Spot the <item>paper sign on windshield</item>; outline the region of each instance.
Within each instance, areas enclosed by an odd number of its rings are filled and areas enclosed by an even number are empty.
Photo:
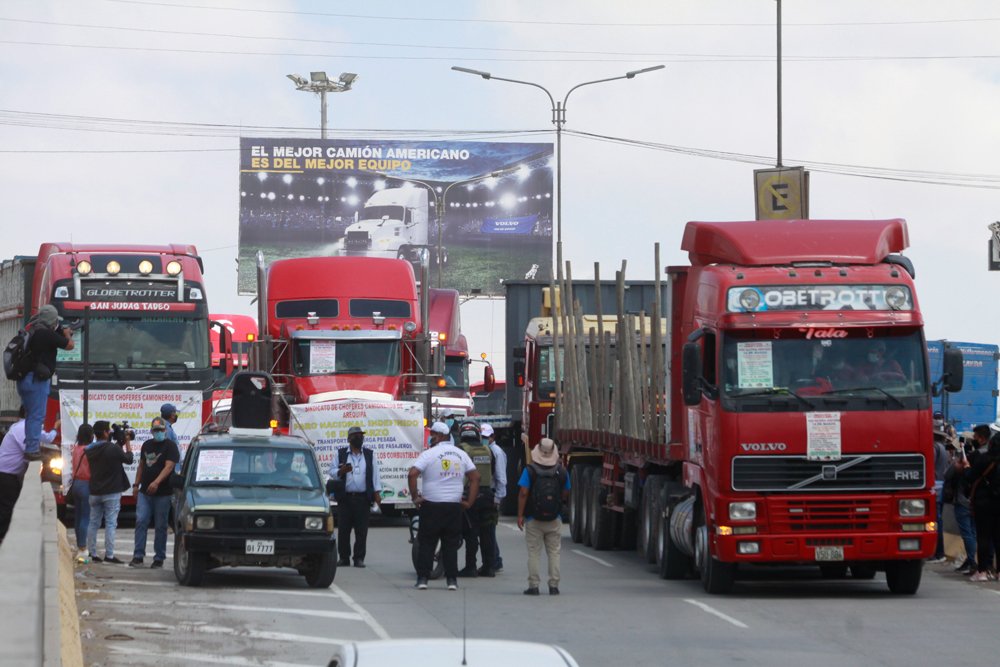
[[[310,343],[310,351],[309,374],[321,374],[334,373],[336,365],[336,341],[312,340]]]
[[[772,344],[769,340],[759,342],[743,342],[737,343],[738,370],[738,387],[742,389],[747,388],[770,388],[774,386],[773,373]]]
[[[806,417],[807,433],[807,459],[817,461],[827,461],[838,460],[842,458],[841,449],[841,412],[807,412]]]
[[[233,450],[223,449],[204,449],[199,454],[195,482],[212,481],[229,481],[233,457]]]

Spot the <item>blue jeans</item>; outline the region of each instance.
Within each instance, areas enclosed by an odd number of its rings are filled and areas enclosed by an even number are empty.
[[[40,439],[50,388],[50,379],[36,381],[33,371],[17,382],[17,390],[26,411],[25,436],[25,453],[38,453],[40,449]]]
[[[133,558],[144,559],[149,526],[151,519],[155,525],[154,542],[154,561],[164,561],[166,557],[167,529],[172,496],[149,496],[143,493],[139,493],[136,502],[136,520]]]
[[[90,517],[90,509],[89,500],[90,496],[89,485],[89,480],[73,480],[72,485],[72,496],[74,504],[74,524],[77,547],[82,550],[86,548]]]
[[[976,552],[977,546],[976,537],[972,515],[970,509],[956,503],[954,506],[954,513],[964,545],[966,553],[966,562],[970,563],[974,563],[976,559]]]
[[[100,495],[90,495],[89,501],[90,511],[90,519],[87,537],[87,546],[90,556],[97,556],[96,545],[98,533],[103,519],[105,524],[105,559],[114,557],[115,537],[118,516],[121,506],[121,493]]]

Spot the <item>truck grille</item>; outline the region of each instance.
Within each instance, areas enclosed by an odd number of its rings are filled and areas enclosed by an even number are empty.
[[[231,514],[220,514],[216,515],[217,530],[221,532],[264,533],[282,533],[301,532],[304,528],[304,515],[295,514],[260,512],[249,511]],[[263,525],[258,525],[259,520]]]
[[[747,491],[797,492],[806,491],[873,491],[916,490],[925,488],[925,458],[918,454],[900,454],[896,455],[861,455],[847,456],[837,461],[811,461],[801,456],[739,456],[734,458],[732,466],[732,490]]]
[[[357,248],[367,249],[370,245],[370,239],[368,231],[351,231],[346,234],[345,241],[345,247],[359,249]]]
[[[774,498],[769,500],[768,507],[771,529],[776,533],[839,531],[843,532],[877,530],[884,530],[888,528],[889,513],[885,502],[881,506],[866,500],[855,500],[831,499],[827,500]]]

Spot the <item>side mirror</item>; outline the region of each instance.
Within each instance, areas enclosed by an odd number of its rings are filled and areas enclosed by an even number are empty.
[[[484,372],[484,391],[487,393],[494,391],[496,385],[494,369],[493,369],[492,365],[486,365]]]
[[[521,387],[525,386],[525,362],[522,360],[518,360],[513,362],[513,367],[515,378],[516,386]]]
[[[684,343],[682,350],[682,391],[685,404],[689,406],[695,406],[700,404],[702,396],[702,371],[701,352],[698,344],[694,342]]]
[[[950,346],[946,346],[943,352],[943,384],[945,391],[952,393],[961,392],[964,382],[964,370],[963,355],[960,349]]]
[[[175,491],[183,490],[185,482],[185,477],[177,473],[172,473],[169,478],[170,488]]]

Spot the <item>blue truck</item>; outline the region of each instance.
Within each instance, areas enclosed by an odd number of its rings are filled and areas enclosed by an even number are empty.
[[[997,420],[998,376],[998,360],[1000,356],[1000,347],[995,344],[977,343],[937,340],[928,342],[929,365],[932,382],[936,382],[941,378],[943,351],[946,345],[962,350],[964,362],[964,382],[962,391],[950,394],[942,393],[934,398],[934,410],[943,412],[947,422],[953,424],[957,432],[971,431],[974,425],[992,423]]]

